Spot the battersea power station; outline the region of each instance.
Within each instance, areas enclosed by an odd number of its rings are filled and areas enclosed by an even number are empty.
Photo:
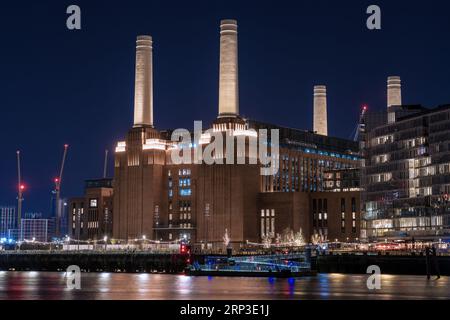
[[[118,142],[115,151],[114,179],[107,186],[97,185],[99,195],[94,203],[95,183],[83,201],[84,228],[74,224],[69,226],[74,236],[83,239],[102,239],[105,235],[119,241],[131,241],[144,238],[149,240],[174,241],[182,239],[207,248],[223,246],[225,236],[235,248],[250,242],[258,243],[271,238],[273,242],[288,230],[302,233],[306,242],[313,238],[332,241],[352,241],[360,238],[359,143],[354,141],[328,136],[327,119],[327,91],[324,85],[312,86],[314,106],[313,130],[299,130],[240,117],[238,69],[238,28],[236,20],[222,20],[220,26],[220,58],[217,118],[198,133],[185,130],[159,130],[153,114],[153,90],[152,36],[138,36],[136,43],[134,122],[124,139]],[[252,141],[259,141],[257,156],[252,155]],[[208,153],[214,161],[209,162],[202,158]],[[262,161],[261,154],[265,154],[270,161]],[[175,161],[173,153],[179,154],[180,161]],[[104,216],[106,202],[109,216]],[[105,199],[105,188],[111,191]],[[197,154],[202,161],[193,160]],[[210,148],[213,144],[224,148]],[[89,221],[89,216],[95,216],[94,221]],[[71,203],[75,211],[77,203]],[[240,144],[244,152],[236,146]]]

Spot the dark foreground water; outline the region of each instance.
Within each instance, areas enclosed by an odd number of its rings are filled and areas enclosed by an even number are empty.
[[[439,280],[432,280],[428,281],[422,276],[394,276],[386,275],[382,276],[382,285],[381,290],[369,291],[366,285],[367,275],[320,274],[315,277],[290,279],[195,277],[190,277],[181,275],[147,274],[83,273],[81,280],[81,290],[68,290],[66,284],[65,273],[29,272],[12,272],[0,271],[0,300],[11,299],[85,299],[89,300],[98,299],[171,299],[194,300],[199,299],[212,300],[230,300],[253,299],[261,300],[286,299],[302,300],[307,299],[450,299],[450,277],[444,277]]]

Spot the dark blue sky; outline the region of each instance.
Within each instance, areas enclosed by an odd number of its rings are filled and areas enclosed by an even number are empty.
[[[84,179],[101,177],[104,148],[112,150],[116,141],[124,137],[132,122],[135,51],[135,37],[139,34],[152,34],[154,42],[154,87],[155,123],[157,128],[191,128],[195,119],[208,123],[216,116],[218,95],[219,20],[223,18],[236,18],[239,24],[240,114],[256,119],[309,130],[312,120],[312,86],[319,83],[328,85],[330,135],[348,138],[356,124],[360,105],[366,103],[373,109],[385,108],[387,75],[400,75],[403,79],[403,103],[421,103],[427,106],[450,103],[450,3],[446,0],[414,1],[316,1],[252,1],[248,0],[228,1],[98,1],[2,1],[0,5],[1,48],[0,53],[1,152],[0,163],[0,204],[15,204],[16,170],[15,151],[21,148],[23,156],[23,175],[28,188],[25,196],[24,211],[49,212],[53,177],[58,173],[64,142],[70,145],[62,191],[63,196],[75,196],[82,193]],[[66,7],[71,4],[80,5],[82,12],[82,31],[69,31],[66,27]],[[382,31],[369,31],[366,27],[366,8],[371,4],[378,4],[382,10]]]

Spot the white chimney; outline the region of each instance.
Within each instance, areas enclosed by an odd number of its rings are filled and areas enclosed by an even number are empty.
[[[387,96],[388,118],[388,124],[395,123],[396,119],[396,115],[394,110],[391,109],[391,107],[396,106],[401,106],[402,104],[401,87],[401,78],[397,76],[389,76],[387,82]]]
[[[219,117],[227,117],[239,115],[239,104],[238,81],[238,50],[237,27],[237,20],[221,20],[220,55],[220,65],[219,88]]]
[[[135,83],[134,117],[134,127],[153,126],[153,86],[152,63],[152,37],[144,35],[137,37],[136,46],[136,60]]]
[[[328,136],[327,119],[327,95],[326,86],[320,85],[316,85],[318,86],[314,86],[314,100],[313,123],[313,131],[320,135]]]
[[[388,77],[387,86],[387,102],[388,108],[392,106],[401,106],[402,104],[401,87],[401,78],[397,76],[390,76],[392,77]]]

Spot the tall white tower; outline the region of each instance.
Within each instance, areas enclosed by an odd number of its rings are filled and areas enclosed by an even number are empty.
[[[152,37],[144,35],[137,37],[136,46],[136,60],[135,83],[134,117],[134,127],[138,127],[153,126],[153,86],[152,63]]]
[[[320,135],[328,136],[327,117],[327,95],[326,86],[322,85],[314,86],[314,100],[313,123],[313,131]]]
[[[393,123],[396,121],[396,117],[395,112],[392,108],[394,106],[401,106],[402,104],[401,85],[401,78],[397,76],[389,76],[387,82],[387,97],[388,119],[388,123]]]
[[[239,113],[239,104],[238,81],[238,49],[237,26],[237,20],[221,20],[220,55],[220,65],[219,88],[219,117],[236,117]]]
[[[388,108],[392,107],[393,106],[400,106],[402,105],[401,84],[401,78],[397,76],[389,76],[387,82],[387,104]]]

